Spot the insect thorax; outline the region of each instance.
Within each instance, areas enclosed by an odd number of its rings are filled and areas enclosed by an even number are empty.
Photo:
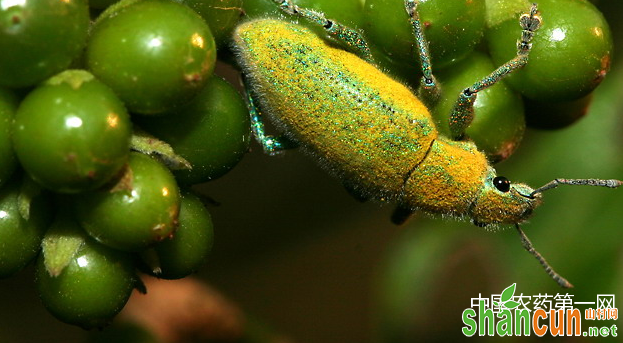
[[[423,210],[427,212],[460,216],[469,215],[470,209],[482,189],[485,179],[492,169],[489,165],[484,154],[478,150],[471,141],[453,141],[440,137],[433,144],[430,151],[422,163],[418,165],[405,183],[403,197],[401,201],[406,207]]]

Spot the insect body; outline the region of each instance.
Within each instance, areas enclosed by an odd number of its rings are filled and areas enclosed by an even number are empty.
[[[259,20],[245,23],[237,29],[236,37],[240,60],[263,108],[291,139],[313,154],[358,192],[372,198],[397,200],[403,207],[472,218],[475,222],[484,224],[503,223],[517,223],[525,220],[539,202],[539,197],[528,197],[534,189],[517,183],[501,191],[494,170],[484,156],[471,141],[453,141],[439,135],[427,108],[409,89],[353,54],[330,46],[304,27],[278,20]]]
[[[623,182],[616,180],[581,179],[577,180],[557,179],[536,190],[524,184],[511,184],[505,177],[497,176],[484,155],[471,141],[463,139],[463,131],[471,122],[476,94],[527,63],[532,37],[540,25],[535,3],[530,11],[520,17],[523,32],[517,46],[517,56],[460,93],[450,119],[452,139],[439,135],[426,105],[405,86],[389,77],[367,61],[351,53],[332,47],[305,27],[283,21],[264,19],[246,22],[238,27],[234,36],[238,58],[254,96],[249,97],[252,126],[257,139],[268,153],[277,152],[288,141],[296,143],[315,156],[330,170],[341,178],[347,187],[363,197],[398,202],[398,213],[418,210],[469,218],[479,226],[494,224],[514,224],[520,234],[524,248],[536,257],[549,275],[563,287],[571,287],[570,283],[552,270],[545,260],[534,248],[519,226],[541,202],[541,192],[563,184],[619,187]],[[324,27],[328,32],[355,47],[365,57],[369,50],[366,43],[356,32],[324,18],[322,14],[297,7],[286,0],[273,0],[287,13],[309,19]],[[427,54],[427,46],[416,11],[417,0],[405,0],[405,6],[415,33],[424,75],[421,86],[427,99],[435,99],[437,89]],[[258,99],[262,108],[285,133],[286,141],[265,134],[260,114],[253,104],[253,97]]]

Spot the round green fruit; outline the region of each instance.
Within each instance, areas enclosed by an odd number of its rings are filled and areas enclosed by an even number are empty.
[[[20,194],[20,178],[13,178],[10,183],[0,189],[0,278],[10,276],[25,267],[39,252],[42,238],[52,219],[50,204],[46,195],[42,193],[36,196],[30,204],[28,218],[24,218],[22,210],[20,214],[20,204],[18,198]]]
[[[526,97],[538,101],[571,101],[585,96],[598,86],[609,70],[612,58],[613,44],[609,27],[602,14],[589,1],[567,0],[538,0],[538,8],[543,23],[535,33],[527,65],[507,78],[509,85]],[[517,49],[516,42],[521,33],[517,18],[513,18],[489,29],[487,35],[490,52],[495,64],[501,64],[515,57]]]
[[[75,200],[74,205],[76,215],[83,228],[94,238],[101,243],[116,249],[128,251],[140,251],[155,243],[171,237],[177,226],[180,200],[178,187],[172,174],[165,166],[148,156],[140,153],[131,153],[127,168],[116,184],[93,192],[80,194]]]
[[[202,18],[191,9],[179,3],[166,0],[153,0],[137,1],[131,0],[116,4],[103,13],[92,28],[86,51],[86,64],[92,73],[113,89],[125,103],[130,111],[145,114],[161,113],[187,101],[202,88],[214,69],[216,58],[216,49],[214,39],[209,28]]]
[[[36,274],[36,284],[41,299],[45,307],[58,319],[64,322],[80,326],[86,329],[100,328],[108,324],[112,319],[125,305],[137,281],[133,266],[132,260],[129,255],[103,246],[89,238],[73,220],[66,217],[59,217],[52,226],[46,235],[46,240],[52,235],[56,236],[53,243],[48,246],[44,245],[44,252],[38,258]],[[58,259],[60,254],[64,255],[65,264],[59,272],[50,273],[48,268],[49,260]]]
[[[230,84],[218,77],[212,77],[196,97],[188,104],[176,112],[166,116],[138,118],[140,126],[152,134],[170,144],[175,152],[190,162],[192,170],[174,170],[174,175],[179,182],[185,184],[194,184],[208,181],[222,176],[237,164],[249,147],[250,127],[247,107],[238,92]]]
[[[198,270],[205,262],[213,244],[213,224],[209,213],[200,199],[186,191],[182,196],[179,217],[179,226],[173,238],[157,244],[149,254],[144,255],[144,260],[149,267],[145,268],[147,272],[157,277],[165,279],[177,279],[185,277]]]
[[[13,126],[13,140],[15,152],[24,169],[30,174],[33,179],[45,187],[58,192],[73,193],[98,188],[111,179],[117,173],[127,160],[131,133],[131,122],[123,104],[110,89],[87,72],[78,70],[68,70],[50,79],[33,91],[23,100],[18,109]]]
[[[86,0],[29,0],[27,1],[2,1],[0,8],[0,86],[13,87],[24,87],[33,85],[68,67],[74,58],[78,56],[84,47],[86,41],[89,22],[89,14]]]
[[[203,18],[210,28],[217,46],[222,47],[226,45],[230,40],[234,28],[239,21],[243,16],[244,12],[242,6],[243,0],[175,0],[187,6],[195,11]]]

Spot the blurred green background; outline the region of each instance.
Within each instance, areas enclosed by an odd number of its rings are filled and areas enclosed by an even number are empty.
[[[251,314],[297,342],[372,342],[461,341],[461,312],[470,305],[470,298],[500,292],[510,284],[517,282],[516,294],[565,293],[544,272],[535,259],[523,250],[516,232],[510,227],[492,233],[467,223],[419,215],[402,228],[388,222],[392,207],[371,203],[361,204],[350,197],[336,179],[330,177],[310,159],[296,150],[274,158],[263,155],[256,144],[253,149],[233,171],[222,178],[201,187],[202,191],[219,202],[220,206],[210,208],[215,224],[215,246],[209,262],[198,274]],[[544,194],[545,202],[523,228],[534,244],[558,272],[576,286],[569,292],[575,301],[595,301],[596,294],[615,294],[623,305],[623,191],[600,188],[564,186]],[[555,132],[529,131],[517,153],[509,160],[497,166],[500,175],[538,187],[554,178],[623,178],[623,63],[619,62],[623,40],[622,6],[619,1],[601,0],[598,4],[610,22],[617,49],[611,73],[597,90],[589,115],[570,128]],[[55,321],[40,304],[32,281],[32,267],[17,276],[0,282],[0,342],[82,342],[85,335],[83,330]],[[619,322],[583,321],[584,327],[608,325]],[[519,341],[537,340],[532,338],[504,338]],[[557,338],[558,341],[575,341],[568,338]]]

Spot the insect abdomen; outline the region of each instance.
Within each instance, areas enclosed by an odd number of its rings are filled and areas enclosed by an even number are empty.
[[[310,31],[300,26],[277,20],[258,20],[239,25],[235,36],[239,58],[264,111],[295,141],[318,157],[347,182],[357,184],[364,192],[374,196],[399,196],[405,181],[413,170],[425,157],[432,143],[438,136],[428,110],[406,87],[387,76],[370,64],[350,53],[331,47]]]

